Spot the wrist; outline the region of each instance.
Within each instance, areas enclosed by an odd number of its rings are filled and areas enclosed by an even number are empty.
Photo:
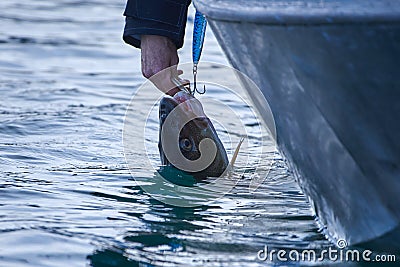
[[[160,35],[141,35],[141,44],[158,44],[169,47],[173,49],[177,50],[175,43],[168,37]]]

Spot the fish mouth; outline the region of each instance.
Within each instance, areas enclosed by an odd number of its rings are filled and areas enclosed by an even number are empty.
[[[199,115],[193,114],[188,120],[188,112],[183,110],[180,102],[170,96],[164,96],[161,100],[159,106],[159,119],[160,123],[159,136],[159,142],[158,146],[162,165],[167,166],[172,166],[181,170],[181,169],[175,166],[176,164],[171,163],[166,156],[162,145],[161,138],[163,127],[176,127],[177,129],[181,129],[179,133],[179,141],[183,141],[188,143],[191,147],[180,147],[180,144],[177,144],[180,148],[182,154],[189,162],[197,160],[201,155],[199,147],[200,142],[205,139],[210,139],[216,145],[216,153],[213,161],[204,169],[197,171],[185,171],[197,178],[202,179],[208,177],[218,177],[224,173],[229,163],[225,149],[217,134],[216,130],[208,117],[204,113],[201,107],[201,112],[194,112]],[[168,125],[164,125],[167,118],[173,112],[173,123],[168,122]],[[184,125],[178,123],[186,121],[188,122]],[[176,142],[176,139],[170,138],[171,142]],[[209,151],[206,150],[201,153],[206,153]]]
[[[189,122],[195,124],[195,126],[203,131],[210,128],[215,131],[214,127],[208,117],[206,117],[203,111],[187,112],[177,110],[175,114],[179,120],[187,120],[188,116],[193,116],[193,119]],[[167,95],[161,99],[159,106],[160,131],[166,119],[171,112],[182,103],[179,102],[171,96]],[[190,112],[192,114],[186,114]]]

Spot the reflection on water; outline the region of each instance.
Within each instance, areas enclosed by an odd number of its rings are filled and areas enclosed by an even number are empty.
[[[142,82],[138,51],[123,44],[121,40],[123,1],[90,0],[86,1],[31,1],[24,3],[8,0],[0,2],[0,180],[0,266],[82,266],[86,264],[96,266],[174,265],[245,266],[266,265],[256,259],[256,253],[266,245],[277,248],[322,248],[330,245],[319,232],[307,202],[283,161],[275,151],[268,152],[273,160],[273,168],[268,178],[255,193],[248,193],[250,178],[245,175],[233,190],[210,206],[183,208],[166,205],[148,196],[130,175],[123,157],[122,140],[123,118],[131,96]],[[205,61],[226,63],[222,54],[209,31],[203,57]],[[154,173],[142,168],[143,155],[137,157],[137,171],[141,178],[151,179]],[[190,61],[190,34],[181,53],[181,62]],[[148,138],[154,142],[158,132]],[[254,121],[246,121],[247,125],[252,126]]]
[[[243,179],[235,189],[213,205],[190,208],[184,208],[167,205],[151,198],[142,199],[141,205],[149,208],[146,212],[140,211],[134,211],[123,213],[140,222],[144,227],[134,226],[127,229],[106,246],[100,246],[89,258],[93,265],[102,266],[107,263],[112,266],[119,266],[109,262],[115,260],[120,264],[134,261],[156,265],[162,265],[166,263],[196,265],[211,264],[230,265],[235,262],[240,266],[262,265],[256,259],[256,252],[266,244],[274,248],[288,249],[292,248],[303,249],[311,247],[320,248],[327,245],[325,239],[319,234],[304,198],[297,186],[287,173],[286,168],[282,161],[277,160],[270,178],[256,193],[250,195],[248,189],[249,179]],[[141,187],[137,186],[127,187],[127,194],[133,196],[142,195]],[[127,199],[119,201],[131,201]]]

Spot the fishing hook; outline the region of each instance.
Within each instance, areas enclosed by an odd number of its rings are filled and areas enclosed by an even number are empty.
[[[206,90],[205,85],[203,87],[203,91],[200,92],[197,88],[197,79],[196,81],[197,75],[197,64],[194,64],[193,67],[193,71],[194,85],[193,96],[195,92],[196,92],[201,95],[201,94],[205,94]]]

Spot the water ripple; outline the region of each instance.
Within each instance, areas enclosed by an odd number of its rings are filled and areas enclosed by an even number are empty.
[[[265,156],[273,160],[273,167],[266,180],[255,193],[249,193],[250,178],[248,174],[256,166],[241,166],[244,174],[239,183],[232,191],[211,205],[192,208],[183,208],[166,205],[152,198],[143,191],[140,185],[151,181],[154,172],[143,168],[144,154],[137,152],[136,181],[132,178],[124,160],[122,146],[122,130],[125,111],[131,97],[143,81],[140,69],[140,55],[138,51],[121,43],[123,1],[88,0],[32,1],[24,2],[2,0],[0,4],[0,165],[0,266],[114,266],[265,266],[256,257],[256,253],[266,245],[276,248],[322,248],[330,245],[319,232],[307,201],[285,163],[275,150],[267,151]],[[206,39],[204,59],[223,63],[227,62],[210,31]],[[158,162],[157,141],[158,118],[149,119],[150,133],[146,140],[155,148],[149,152]],[[225,96],[223,91],[216,90],[214,97],[222,99],[239,110],[247,108]],[[189,31],[184,49],[180,51],[181,62],[191,60]],[[251,118],[244,118],[247,127],[259,127]],[[261,137],[251,132],[250,136],[257,145]],[[216,110],[214,116],[225,117]],[[147,103],[143,102],[143,110],[147,110]],[[252,154],[254,147],[246,153]]]

